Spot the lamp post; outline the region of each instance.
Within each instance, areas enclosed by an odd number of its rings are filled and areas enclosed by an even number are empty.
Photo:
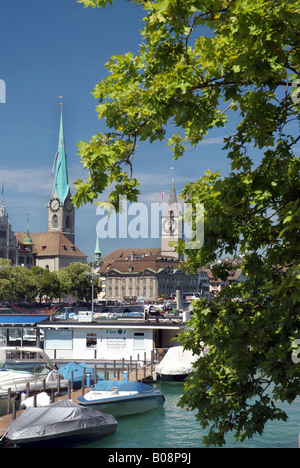
[[[94,260],[93,258],[92,265],[92,271],[91,273],[87,273],[87,276],[91,276],[92,286],[91,288],[92,292],[92,301],[91,312],[92,316],[91,318],[93,322],[94,308],[94,277],[100,276],[99,274],[95,273],[94,272]]]

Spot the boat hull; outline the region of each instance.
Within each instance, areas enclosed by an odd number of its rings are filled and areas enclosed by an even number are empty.
[[[160,380],[166,382],[184,382],[188,375],[188,373],[186,374],[160,374],[159,377]]]
[[[161,393],[148,396],[142,395],[121,398],[112,400],[106,399],[102,401],[100,400],[88,401],[83,397],[78,397],[79,404],[104,413],[113,415],[115,417],[121,417],[135,414],[139,414],[144,413],[164,406],[165,398]]]

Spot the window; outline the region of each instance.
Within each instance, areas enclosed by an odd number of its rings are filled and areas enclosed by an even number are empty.
[[[52,226],[54,229],[58,228],[58,218],[56,214],[54,216],[53,214],[52,221]]]
[[[145,348],[144,335],[144,333],[140,332],[136,332],[138,333],[134,333],[134,337],[133,348],[137,349],[138,348]]]
[[[97,334],[95,333],[87,333],[86,338],[86,348],[96,348],[97,346]]]
[[[73,337],[73,332],[70,330],[59,330],[52,329],[48,330],[45,330],[45,349],[58,349],[56,350],[72,349]]]

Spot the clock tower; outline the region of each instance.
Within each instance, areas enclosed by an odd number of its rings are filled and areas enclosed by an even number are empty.
[[[161,256],[170,256],[175,258],[180,259],[179,253],[175,251],[176,244],[180,241],[184,239],[183,225],[182,214],[182,210],[180,205],[177,200],[176,190],[175,188],[174,177],[172,177],[172,183],[170,195],[168,204],[166,209],[162,215],[161,222]]]
[[[55,178],[52,192],[50,200],[47,206],[48,210],[48,232],[62,232],[74,245],[75,241],[75,210],[74,206],[71,202],[71,193],[68,178],[67,163],[67,159],[65,147],[63,122],[62,107],[62,103],[61,106],[60,127],[59,136],[58,147],[54,162],[52,173],[55,174]]]

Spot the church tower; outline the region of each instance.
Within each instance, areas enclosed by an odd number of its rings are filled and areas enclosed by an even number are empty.
[[[175,251],[176,244],[180,241],[184,239],[182,212],[181,205],[178,203],[177,198],[175,186],[174,177],[172,177],[172,183],[170,195],[168,205],[165,211],[162,215],[161,240],[161,256],[170,256],[179,259],[181,258],[178,252]]]
[[[67,159],[65,146],[63,122],[62,105],[61,103],[61,108],[60,125],[58,147],[53,167],[53,174],[55,171],[55,179],[51,196],[48,206],[48,232],[62,232],[74,245],[75,241],[75,210],[74,206],[71,202],[71,193],[68,178],[67,163]]]

